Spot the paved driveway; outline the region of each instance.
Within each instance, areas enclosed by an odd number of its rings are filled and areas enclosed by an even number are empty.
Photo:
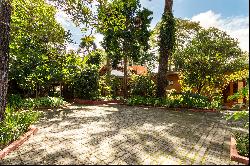
[[[4,158],[0,164],[226,164],[238,164],[235,162],[230,162],[229,151],[229,139],[231,130],[217,113],[208,113],[184,111],[173,111],[159,108],[133,107],[120,105],[82,106],[76,106],[72,105],[66,109],[44,110],[44,117],[36,125],[39,129],[38,133],[25,142],[21,147]]]

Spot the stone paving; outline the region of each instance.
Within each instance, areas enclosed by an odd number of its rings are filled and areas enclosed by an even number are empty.
[[[159,108],[135,107],[111,104],[110,105],[90,106],[71,105],[65,109],[51,109],[43,110],[44,116],[35,126],[39,128],[38,133],[33,136],[18,149],[8,155],[2,160],[0,160],[0,165],[15,164],[22,165],[27,164],[31,165],[44,164],[69,164],[73,165],[80,164],[91,165],[95,164],[122,165],[126,164],[137,165],[147,164],[148,165],[162,164],[167,165],[195,165],[199,164],[208,165],[214,164],[219,165],[234,165],[239,163],[230,161],[229,141],[232,130],[221,117],[219,113],[180,111],[175,111]]]

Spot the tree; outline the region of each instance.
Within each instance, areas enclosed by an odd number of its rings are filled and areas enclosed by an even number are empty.
[[[200,27],[199,23],[188,20],[183,19],[179,18],[175,18],[175,43],[172,55],[169,58],[169,64],[168,66],[170,71],[170,67],[174,66],[175,70],[177,70],[179,69],[178,64],[174,63],[176,61],[174,60],[177,55],[177,59],[179,56],[179,52],[181,52],[192,39],[199,31],[201,29],[201,25]],[[155,63],[158,56],[159,58],[159,41],[160,29],[162,22],[161,20],[160,22],[158,22],[154,29],[153,28],[152,34],[150,37],[150,43],[152,50],[150,51],[154,52],[155,57],[152,60],[154,64]]]
[[[162,17],[162,21],[160,29],[159,42],[159,52],[160,54],[159,59],[159,63],[157,79],[157,91],[156,93],[157,97],[163,97],[165,94],[165,89],[167,84],[166,80],[166,76],[168,68],[168,61],[173,51],[175,40],[175,23],[174,18],[172,12],[173,0],[165,0],[165,5],[164,12]]]
[[[86,55],[90,53],[92,51],[96,50],[97,48],[97,47],[94,41],[95,39],[95,37],[93,36],[85,36],[81,38],[81,41],[79,46],[80,48],[79,52],[82,51],[84,51],[82,52]]]
[[[9,52],[10,32],[11,9],[11,7],[10,0],[1,0],[0,3],[0,19],[1,17],[0,24],[0,120],[1,122],[4,118],[4,115],[6,107],[6,98],[8,86],[8,68]]]
[[[51,83],[57,82],[61,81],[62,75],[61,63],[63,58],[65,58],[65,44],[68,39],[69,35],[55,19],[56,9],[44,1],[30,0],[23,1],[17,0],[12,0],[13,13],[11,17],[11,32],[10,55],[10,81],[16,84],[27,93],[33,94],[34,91],[38,92],[38,88],[45,91],[50,88]]]
[[[214,28],[210,28],[208,29],[201,29],[194,37],[186,46],[183,50],[179,52],[178,56],[175,56],[175,62],[179,67],[183,75],[183,83],[191,88],[195,89],[197,93],[207,93],[209,90],[221,88],[221,85],[224,85],[226,75],[236,72],[243,69],[247,68],[246,60],[247,56],[244,54],[242,52],[238,45],[238,41],[235,40],[228,35],[224,32],[218,29]]]
[[[146,9],[140,9],[139,0],[114,0],[109,3],[107,2],[101,4],[98,13],[99,26],[98,31],[104,35],[104,39],[103,46],[107,53],[109,58],[111,59],[114,65],[115,65],[123,59],[124,71],[124,80],[123,84],[124,96],[127,97],[127,67],[129,59],[136,61],[140,59],[142,51],[146,52],[149,48],[148,40],[150,35],[150,33],[148,29],[152,18],[149,16],[153,13]]]

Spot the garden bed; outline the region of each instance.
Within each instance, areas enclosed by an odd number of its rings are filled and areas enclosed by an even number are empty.
[[[239,155],[236,148],[236,141],[234,137],[232,136],[231,136],[230,151],[230,156],[231,160],[241,163],[248,165],[249,163],[249,158]]]
[[[18,148],[20,146],[27,140],[31,137],[29,136],[36,134],[38,130],[39,129],[33,126],[32,125],[26,133],[24,133],[21,137],[20,136],[18,140],[14,141],[11,143],[6,147],[2,150],[0,152],[0,160],[2,159],[11,152]]]
[[[119,104],[123,102],[119,100],[110,100],[106,101],[102,100],[88,100],[78,99],[74,99],[74,103],[78,104],[93,105],[99,105],[111,103],[115,103]]]
[[[167,109],[177,111],[185,111],[200,112],[210,112],[217,113],[220,112],[215,109],[204,109],[196,108],[198,109],[194,108],[170,108],[162,106],[157,106],[141,105],[131,105],[125,104],[128,106],[144,107],[152,108],[156,108]]]

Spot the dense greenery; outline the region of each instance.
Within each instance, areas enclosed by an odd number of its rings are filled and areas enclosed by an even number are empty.
[[[149,32],[150,23],[152,19],[152,12],[145,8],[141,9],[141,6],[139,0],[113,0],[109,2],[105,1],[98,9],[98,31],[104,35],[103,44],[104,49],[107,53],[107,55],[114,67],[123,60],[124,79],[123,88],[124,92],[124,96],[127,96],[127,67],[129,60],[131,60],[138,63],[143,55],[149,55],[144,53],[149,49],[149,45],[148,41],[150,36],[150,30]]]
[[[84,61],[85,61],[87,65],[96,65],[98,68],[103,62],[104,57],[105,59],[105,52],[99,49],[98,49],[96,50],[95,50],[89,53],[89,54],[84,57]]]
[[[218,101],[210,101],[207,97],[199,95],[199,94],[188,93],[176,94],[174,93],[169,95],[167,96],[169,97],[163,98],[148,97],[136,96],[132,97],[127,100],[127,104],[130,105],[136,105],[155,106],[163,106],[169,108],[190,108],[209,109],[219,109],[221,106]]]
[[[75,97],[83,99],[97,99],[99,96],[99,90],[98,92],[99,86],[98,82],[99,80],[99,74],[96,66],[92,65],[94,66],[86,66],[82,71],[82,72],[77,75],[76,76],[73,84]]]
[[[247,68],[246,61],[247,56],[244,55],[238,45],[238,42],[232,38],[224,32],[219,30],[215,28],[211,28],[207,29],[201,29],[190,42],[186,46],[184,50],[179,52],[179,56],[175,56],[175,63],[178,64],[179,68],[183,74],[182,77],[184,87],[189,87],[193,89],[200,94],[204,94],[213,95],[213,93],[219,93],[223,88],[225,80],[225,75]]]
[[[122,91],[122,78],[121,78],[114,76],[106,74],[104,76],[100,76],[99,85],[99,91],[102,97],[110,98],[114,99],[121,95]]]
[[[55,17],[56,12],[55,8],[48,4],[44,1],[30,0],[27,1],[13,0],[12,3],[13,12],[11,18],[11,32],[10,55],[10,78],[11,82],[17,84],[17,86],[26,92],[32,92],[39,86],[40,89],[49,89],[50,84],[61,79],[62,77],[62,62],[66,57],[64,53],[65,46],[64,46],[68,38],[68,34],[56,20]]]
[[[239,154],[246,157],[249,157],[249,134],[244,134],[244,135],[237,133],[235,134],[236,140],[236,147],[238,151]]]
[[[35,123],[38,119],[40,115],[38,112],[29,110],[30,111],[15,111],[15,109],[8,107],[7,108],[5,113],[5,117],[4,121],[1,121],[0,124],[0,150],[4,148],[5,146],[6,145],[15,140],[19,138],[20,135],[27,131],[31,124]]]
[[[65,100],[64,102],[63,98],[57,97],[48,97],[30,98],[22,99],[20,95],[10,95],[8,99],[8,103],[11,108],[19,110],[20,109],[30,109],[34,108],[49,107],[57,107],[61,106],[65,104]]]
[[[130,92],[132,96],[137,96],[150,97],[155,96],[155,91],[156,87],[154,81],[153,83],[152,77],[148,75],[146,76],[141,75],[141,76],[136,75],[132,75],[129,84],[130,82]]]

